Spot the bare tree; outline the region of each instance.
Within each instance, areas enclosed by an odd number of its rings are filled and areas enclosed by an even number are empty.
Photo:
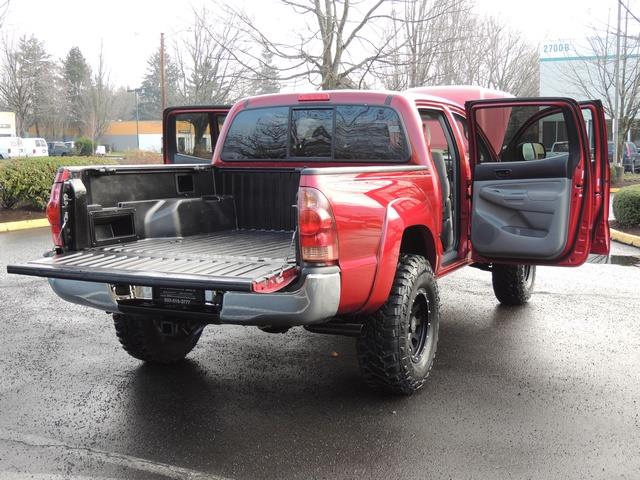
[[[616,44],[618,33],[607,26],[604,30],[593,27],[593,35],[588,38],[584,51],[577,51],[579,59],[565,62],[559,69],[559,73],[568,84],[575,88],[581,97],[602,99],[607,116],[618,119],[618,138],[613,140],[618,142],[619,147],[630,131],[640,111],[640,35],[631,33],[629,25],[629,11],[627,11],[621,25],[620,38],[620,52],[618,98],[618,111],[615,110],[616,80]]]
[[[506,91],[518,96],[535,96],[539,89],[539,61],[537,47],[523,40],[521,32],[515,31],[494,17],[486,17],[480,19],[474,27],[480,34],[474,38],[474,45],[468,45],[465,51],[465,57],[472,68],[467,71],[467,78],[461,79],[467,83],[471,83],[498,90]]]
[[[0,94],[3,104],[15,113],[16,117],[16,130],[19,136],[24,133],[26,126],[26,120],[32,104],[33,98],[33,92],[31,80],[28,76],[20,56],[19,51],[10,40],[5,39],[1,55]]]
[[[298,33],[295,41],[280,42],[260,29],[247,13],[234,10],[253,45],[261,45],[260,53],[253,53],[254,49],[250,46],[231,53],[244,67],[259,75],[267,71],[264,59],[264,51],[278,63],[278,80],[282,82],[303,79],[324,89],[347,88],[361,88],[365,83],[366,78],[377,64],[392,55],[397,46],[393,44],[393,29],[388,29],[388,22],[395,21],[389,8],[390,2],[382,0],[291,0],[279,0],[304,22],[304,31]],[[276,78],[264,78],[269,81]]]
[[[194,19],[188,37],[176,43],[173,56],[178,70],[177,97],[182,104],[217,104],[230,103],[247,94],[248,79],[243,67],[239,64],[231,53],[239,43],[241,32],[237,27],[238,22],[234,15],[230,14],[222,21],[213,18],[208,10],[194,11]]]
[[[0,26],[2,26],[9,12],[10,2],[10,0],[0,0]]]
[[[50,109],[52,90],[54,83],[53,65],[43,43],[33,36],[22,36],[16,45],[9,40],[5,40],[0,60],[0,95],[2,102],[16,114],[16,131],[23,136],[31,126],[35,124],[37,133],[44,118],[48,113]]]
[[[106,66],[102,45],[101,46],[98,58],[97,68],[91,79],[91,84],[86,93],[84,104],[84,111],[85,119],[83,123],[88,127],[94,142],[99,141],[104,134],[110,122],[113,118],[113,90],[110,84],[109,77],[109,73]]]
[[[385,87],[394,90],[399,90],[438,83],[442,83],[447,72],[443,65],[450,61],[459,64],[459,53],[462,47],[462,41],[469,33],[462,28],[471,10],[471,0],[394,0],[393,17],[401,20],[390,24],[394,30],[392,36],[395,48],[392,54],[381,62],[375,74]]]
[[[388,88],[396,90],[426,85],[443,84],[469,84],[507,91],[517,95],[534,95],[538,89],[538,59],[536,47],[527,43],[518,32],[511,30],[503,23],[492,17],[483,17],[473,12],[471,0],[406,0],[397,3],[405,8],[401,13],[404,19],[395,41],[402,46],[378,72],[380,80]]]

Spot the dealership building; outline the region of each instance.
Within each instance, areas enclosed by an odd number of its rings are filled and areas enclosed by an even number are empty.
[[[162,148],[162,121],[140,121],[138,122],[134,121],[115,121],[110,123],[105,133],[101,138],[100,143],[106,146],[113,151],[125,151],[138,148],[146,151],[161,152]]]
[[[597,77],[603,67],[598,64],[598,58],[588,45],[588,41],[578,42],[574,40],[555,40],[546,42],[540,45],[539,60],[539,95],[543,97],[569,97],[581,101],[586,100],[599,99],[606,103],[602,96],[595,93],[604,90]],[[566,141],[566,132],[563,125],[558,124],[555,128],[547,128],[546,131],[557,132],[552,141]],[[640,122],[629,132],[627,140],[640,144]],[[606,68],[611,68],[610,76],[613,77],[614,57],[610,57]],[[607,115],[607,128],[610,140],[612,136],[611,121]],[[629,61],[636,62],[640,60],[640,55],[629,55]],[[585,89],[595,92],[591,95],[585,95]],[[613,90],[607,95],[613,98]],[[588,125],[591,120],[585,119]]]

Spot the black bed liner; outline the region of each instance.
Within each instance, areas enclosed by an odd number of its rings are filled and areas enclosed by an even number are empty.
[[[228,230],[209,234],[177,238],[150,238],[122,244],[91,248],[78,252],[72,252],[32,261],[25,264],[8,266],[8,272],[36,276],[121,284],[249,291],[254,281],[294,268],[296,255],[292,231]]]

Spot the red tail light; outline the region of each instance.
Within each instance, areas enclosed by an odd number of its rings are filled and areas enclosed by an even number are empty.
[[[338,259],[338,239],[335,219],[330,204],[324,195],[317,189],[306,187],[300,187],[298,199],[299,223],[299,228],[302,258],[304,262],[325,263],[335,263]]]
[[[53,242],[56,247],[63,247],[63,240],[61,236],[63,218],[62,220],[61,212],[64,182],[70,178],[70,172],[62,167],[57,173],[52,187],[49,201],[47,205],[46,212],[47,218],[51,227],[51,231]]]

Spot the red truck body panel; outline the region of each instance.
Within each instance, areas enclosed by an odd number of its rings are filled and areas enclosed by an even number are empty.
[[[341,312],[374,311],[386,300],[395,272],[402,236],[406,228],[413,226],[423,226],[431,237],[438,232],[437,217],[432,214],[438,208],[433,202],[436,187],[432,170],[426,169],[411,172],[338,174],[332,175],[303,175],[301,186],[318,187],[330,200],[337,223],[340,255],[339,264],[342,275],[343,294],[340,305]]]
[[[410,228],[418,229],[437,277],[476,261],[492,262],[473,253],[470,239],[471,223],[471,193],[474,165],[466,136],[474,133],[463,132],[457,119],[467,119],[465,104],[470,101],[489,100],[507,101],[513,97],[509,93],[468,86],[418,87],[403,93],[380,91],[331,91],[312,96],[294,93],[268,95],[249,98],[234,105],[220,134],[223,140],[235,116],[244,109],[277,106],[324,106],[344,104],[384,105],[393,108],[401,117],[411,152],[410,160],[404,164],[302,160],[274,161],[224,161],[221,157],[223,142],[217,142],[212,161],[217,167],[278,167],[319,168],[316,175],[302,175],[300,186],[317,188],[326,195],[335,214],[338,236],[342,290],[339,313],[367,313],[375,311],[386,301],[393,281],[404,232]],[[420,107],[441,112],[448,122],[460,157],[458,191],[453,193],[458,197],[458,232],[457,257],[442,265],[443,248],[439,240],[442,228],[441,189],[419,112]],[[590,233],[586,227],[593,215],[591,202],[584,202],[581,195],[591,195],[595,178],[600,176],[579,166],[573,173],[573,185],[581,185],[585,179],[587,191],[572,196],[569,220],[569,236],[561,265],[576,265],[584,262],[589,252]],[[483,130],[487,142],[499,153],[511,111],[508,107],[500,109],[486,109],[480,112],[487,125]],[[370,166],[398,166],[398,172],[349,172],[348,167]],[[581,133],[580,148],[586,153],[588,143]],[[402,166],[424,167],[420,170],[403,171]],[[322,171],[322,167],[333,168],[331,175]],[[605,240],[600,240],[601,250],[605,249]],[[343,173],[334,167],[347,167]],[[432,144],[443,139],[431,138]]]
[[[390,106],[396,110],[402,119],[411,151],[411,157],[408,163],[396,166],[422,166],[424,170],[412,171],[357,173],[334,173],[302,176],[300,187],[316,187],[328,197],[336,218],[340,254],[339,261],[342,283],[342,290],[339,313],[369,313],[378,309],[387,299],[395,273],[403,235],[407,228],[418,228],[434,250],[430,259],[438,277],[472,262],[466,233],[462,234],[458,249],[458,259],[442,267],[441,262],[443,251],[439,240],[443,213],[439,207],[440,185],[425,139],[417,106],[441,110],[449,120],[462,159],[460,173],[460,232],[468,232],[470,216],[467,189],[472,176],[463,133],[457,128],[452,112],[464,118],[464,101],[480,98],[506,98],[509,94],[475,87],[420,88],[405,93],[340,90],[327,92],[329,100],[300,102],[298,93],[268,95],[249,98],[233,106],[220,135],[223,140],[236,114],[243,109],[285,105],[369,104]],[[372,163],[299,161],[224,161],[221,157],[223,142],[217,142],[212,163],[220,167],[332,167],[372,166]]]

